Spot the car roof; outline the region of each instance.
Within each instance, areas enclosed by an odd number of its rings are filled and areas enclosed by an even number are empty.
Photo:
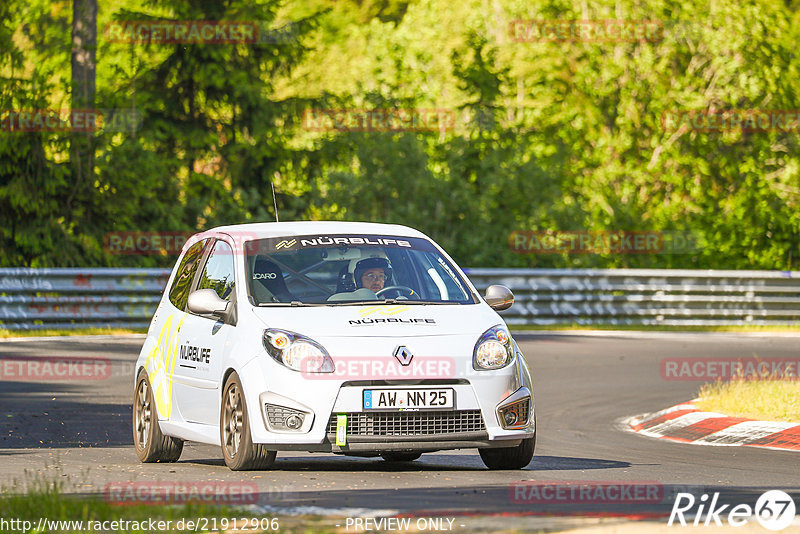
[[[412,228],[403,225],[350,221],[292,221],[288,222],[253,223],[222,226],[211,229],[198,235],[215,232],[220,233],[241,235],[250,233],[254,239],[277,237],[322,234],[356,234],[385,235],[409,237],[416,237],[428,239],[426,235]]]

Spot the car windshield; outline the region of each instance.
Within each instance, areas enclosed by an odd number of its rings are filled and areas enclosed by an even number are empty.
[[[245,244],[249,295],[252,303],[257,306],[284,305],[344,305],[386,303],[474,304],[478,302],[465,281],[430,241],[420,238],[374,235],[312,235],[254,240]]]

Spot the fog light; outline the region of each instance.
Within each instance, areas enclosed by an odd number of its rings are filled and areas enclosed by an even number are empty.
[[[523,427],[528,424],[530,416],[530,397],[526,397],[522,399],[503,406],[498,409],[499,419],[504,429]]]
[[[285,420],[285,426],[290,429],[294,430],[299,429],[302,425],[303,419],[296,415],[292,415]]]
[[[266,403],[265,408],[266,421],[270,431],[284,432],[289,431],[293,432],[302,430],[308,414],[296,409],[278,405]]]
[[[506,426],[510,426],[514,425],[517,421],[517,414],[511,411],[507,411],[504,416],[504,419]]]

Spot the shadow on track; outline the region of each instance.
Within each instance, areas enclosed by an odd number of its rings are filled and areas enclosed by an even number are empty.
[[[371,511],[394,511],[401,515],[420,516],[449,516],[464,517],[493,514],[526,516],[619,517],[667,521],[679,494],[691,494],[696,504],[684,514],[687,521],[693,521],[701,496],[708,495],[704,514],[708,511],[707,503],[718,492],[717,507],[727,505],[723,518],[735,505],[744,504],[754,508],[759,496],[774,487],[729,487],[649,483],[659,491],[643,499],[615,497],[620,493],[589,493],[582,499],[579,492],[569,492],[575,484],[546,482],[553,487],[549,498],[536,498],[537,494],[521,492],[517,489],[524,483],[514,482],[509,484],[479,485],[464,487],[422,487],[387,489],[317,490],[296,491],[290,488],[276,488],[258,493],[255,500],[249,492],[247,504],[255,504],[264,513],[286,513],[341,514],[343,509],[356,509],[359,516],[369,516]],[[231,495],[204,495],[208,504],[225,504]],[[103,493],[71,494],[71,498],[83,499],[90,498],[102,499],[107,498]],[[782,488],[796,500],[800,499],[800,488]],[[615,484],[624,486],[625,482],[597,482],[594,486],[602,486],[607,490]],[[137,498],[131,494],[129,504],[134,504]],[[184,501],[189,495],[176,500]]]
[[[687,493],[693,495],[696,504],[691,511],[692,520],[702,495],[708,495],[710,500],[718,492],[718,506],[728,505],[725,515],[734,506],[745,503],[754,508],[759,495],[773,487],[713,487],[651,484],[658,492],[645,499],[620,499],[617,493],[587,493],[588,497],[580,498],[580,492],[569,492],[574,485],[555,483],[555,490],[547,494],[552,498],[536,498],[537,494],[518,490],[522,482],[500,485],[483,485],[467,487],[407,488],[403,489],[310,491],[283,494],[279,492],[264,493],[259,496],[259,505],[273,509],[302,507],[387,509],[417,516],[437,514],[466,516],[482,514],[512,514],[542,516],[616,516],[643,519],[668,518],[679,493]],[[798,488],[784,489],[797,500],[800,496]],[[614,483],[597,483],[596,487],[604,484],[607,491]]]
[[[332,472],[425,472],[458,471],[483,471],[487,470],[476,451],[474,454],[425,454],[419,460],[411,462],[387,462],[379,458],[366,458],[342,456],[326,454],[318,456],[292,457],[290,452],[279,452],[276,462],[270,471]],[[546,456],[534,456],[530,465],[523,470],[510,472],[524,473],[530,471],[574,471],[630,468],[632,464],[622,461],[585,458]],[[180,464],[194,464],[208,466],[225,466],[221,458],[179,460]]]

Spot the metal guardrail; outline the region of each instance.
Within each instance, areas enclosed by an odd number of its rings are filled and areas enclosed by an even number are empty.
[[[552,325],[572,324],[637,325],[800,325],[800,271],[727,271],[615,269],[467,269],[467,274],[481,292],[490,284],[504,284],[514,291],[517,303],[502,314],[509,324]],[[171,272],[166,269],[46,269],[0,268],[0,328],[14,330],[28,329],[105,327],[146,328]]]
[[[102,269],[62,268],[45,269],[1,268],[0,273],[0,328],[12,330],[44,329],[48,328],[61,329],[99,327],[146,328],[161,296],[170,274],[169,269],[126,269],[106,268]]]
[[[480,291],[491,284],[507,285],[515,293],[515,305],[503,314],[509,324],[555,325],[570,324],[701,326],[728,325],[800,325],[800,271],[678,270],[613,269],[468,269],[468,276]]]

